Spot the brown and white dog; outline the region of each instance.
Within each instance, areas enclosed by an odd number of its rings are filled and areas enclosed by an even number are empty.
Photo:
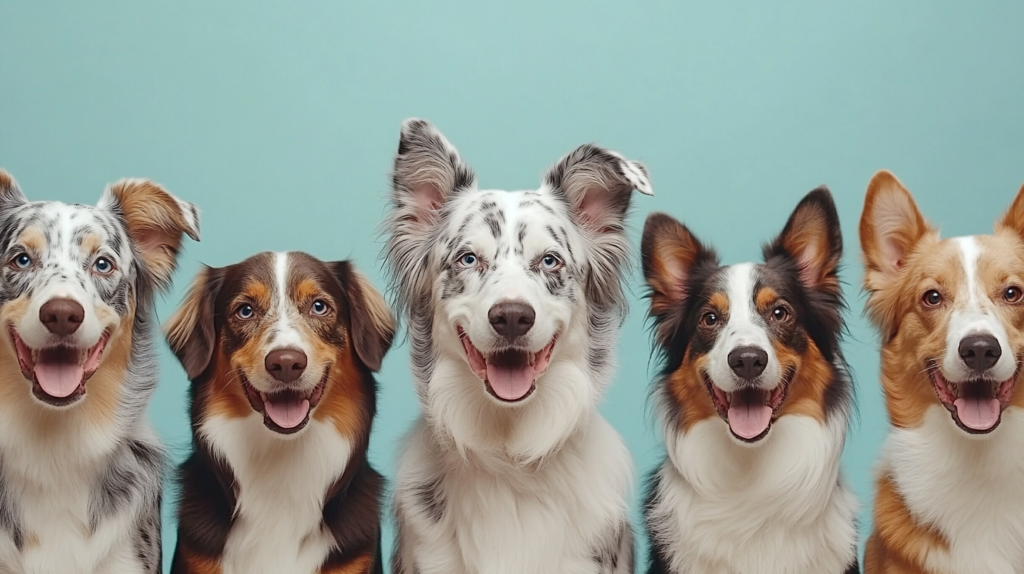
[[[874,530],[868,542],[864,561],[867,574],[1024,573],[1024,429],[1024,394],[1017,389],[1024,339],[1024,187],[1019,191],[1008,212],[996,223],[994,235],[940,239],[939,234],[921,215],[911,195],[891,172],[880,171],[869,184],[860,226],[860,237],[866,268],[865,285],[870,297],[866,308],[882,339],[881,378],[892,428],[881,461],[874,510]]]
[[[259,573],[326,574],[382,572],[379,543],[379,501],[384,480],[369,464],[366,455],[378,388],[373,375],[393,341],[393,317],[380,294],[348,261],[325,263],[301,252],[261,253],[229,267],[205,269],[198,275],[183,304],[166,326],[168,340],[191,380],[192,455],[180,466],[181,495],[177,546],[172,574],[254,574]]]

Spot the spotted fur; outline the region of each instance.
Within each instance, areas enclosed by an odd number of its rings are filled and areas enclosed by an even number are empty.
[[[540,189],[514,192],[478,189],[473,171],[462,161],[454,147],[428,122],[413,119],[404,123],[394,169],[391,209],[385,222],[387,264],[399,308],[407,319],[415,384],[424,415],[407,438],[394,496],[399,538],[392,565],[395,573],[542,572],[603,573],[632,572],[633,539],[626,514],[631,462],[622,440],[595,410],[613,372],[614,345],[626,308],[621,282],[630,250],[623,224],[633,190],[652,193],[645,167],[608,150],[586,144],[563,158],[544,176]],[[538,355],[550,349],[550,362],[525,398],[504,403],[473,370],[462,341],[488,355],[512,348]],[[490,310],[503,301],[515,301],[536,311],[536,321],[514,344],[500,341],[488,318]]]
[[[52,202],[29,202],[7,172],[0,171],[0,355],[0,483],[0,571],[12,573],[157,573],[161,565],[160,507],[164,454],[144,415],[157,381],[157,360],[151,323],[155,295],[168,287],[184,234],[198,240],[198,213],[193,205],[178,200],[157,185],[145,180],[121,180],[106,189],[96,207]],[[57,344],[80,348],[92,347],[102,336],[110,336],[98,366],[80,389],[81,394],[58,406],[39,398],[37,385],[22,372],[14,333],[33,350]],[[76,301],[84,309],[81,325],[73,334],[59,338],[42,326],[41,305],[57,297]],[[103,257],[112,267],[97,262]]]

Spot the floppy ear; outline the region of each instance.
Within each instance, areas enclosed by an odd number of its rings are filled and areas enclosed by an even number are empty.
[[[215,301],[223,283],[224,269],[205,267],[194,279],[181,305],[164,325],[164,331],[167,342],[185,370],[189,379],[194,380],[206,370],[212,358],[215,341]]]
[[[801,282],[806,289],[825,291],[834,295],[841,294],[837,271],[843,248],[838,214],[831,194],[827,187],[821,186],[810,192],[802,199],[791,215],[780,235],[763,249],[765,261],[780,256],[787,257],[796,263]]]
[[[10,173],[0,167],[0,216],[4,215],[10,208],[26,203],[27,200],[14,178]]]
[[[1022,186],[1015,197],[1009,208],[996,224],[996,229],[1006,229],[1013,232],[1019,237],[1024,238],[1024,186]]]
[[[149,180],[133,179],[123,179],[106,188],[99,202],[99,207],[112,211],[120,216],[125,223],[129,237],[142,261],[145,274],[160,291],[169,287],[184,233],[194,240],[199,241],[199,221],[197,208],[190,203],[179,200],[159,185]]]
[[[646,218],[641,243],[641,257],[644,277],[650,289],[651,305],[649,315],[654,319],[656,326],[656,338],[662,345],[667,344],[677,329],[682,318],[684,305],[691,295],[689,285],[693,270],[699,265],[717,266],[718,262],[715,252],[701,243],[685,226],[667,214],[652,213]]]
[[[384,357],[392,345],[395,329],[395,321],[390,309],[382,296],[362,273],[355,269],[349,261],[341,261],[330,264],[347,297],[351,323],[349,333],[354,349],[361,360],[371,371],[379,371]]]
[[[920,212],[911,194],[891,172],[883,170],[876,173],[869,183],[859,227],[860,241],[866,269],[865,286],[870,291],[876,291],[885,287],[895,278],[903,267],[906,257],[922,238],[933,231]]]

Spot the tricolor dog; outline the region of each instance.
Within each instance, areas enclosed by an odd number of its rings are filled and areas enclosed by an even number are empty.
[[[627,516],[632,464],[623,440],[597,412],[598,402],[614,371],[614,346],[626,306],[620,281],[629,251],[624,221],[633,191],[652,193],[645,167],[608,150],[586,144],[567,155],[545,174],[540,189],[515,192],[479,189],[472,171],[438,130],[423,120],[407,120],[403,125],[394,168],[391,210],[385,222],[387,263],[408,324],[414,380],[424,414],[405,441],[394,497],[398,536],[392,570],[395,574],[632,573],[633,536]]]
[[[164,453],[146,419],[146,409],[158,380],[153,320],[154,296],[169,286],[184,234],[198,240],[198,211],[148,180],[122,180],[106,188],[96,206],[28,201],[10,175],[0,169],[0,340],[0,543],[0,573],[68,574],[159,573],[161,565],[160,505]]]
[[[181,466],[178,541],[171,572],[175,574],[360,574],[381,573],[379,507],[383,480],[367,461],[367,449],[376,406],[377,385],[374,376],[390,346],[394,329],[392,316],[381,295],[350,262],[323,262],[301,252],[262,253],[228,267],[203,269],[193,283],[181,307],[166,325],[167,339],[191,381],[190,404],[194,452]]]
[[[840,574],[857,572],[855,500],[840,476],[839,465],[853,403],[852,382],[840,348],[844,307],[837,271],[842,249],[839,221],[831,195],[824,187],[810,192],[795,209],[778,238],[763,247],[764,262],[722,266],[715,251],[668,214],[651,214],[645,225],[641,248],[644,275],[648,284],[655,343],[664,364],[654,392],[668,456],[648,481],[645,521],[651,545],[650,574]]]
[[[913,198],[893,174],[881,170],[869,183],[860,225],[860,238],[866,269],[867,310],[881,337],[881,382],[892,427],[881,459],[874,508],[874,530],[865,549],[865,572],[872,574],[995,574],[1024,572],[1024,392],[1017,388],[1024,347],[1024,187],[1018,193],[1009,210],[995,223],[995,234],[941,239],[937,230],[923,218]]]

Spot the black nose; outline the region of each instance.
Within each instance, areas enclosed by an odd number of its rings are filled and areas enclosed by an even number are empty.
[[[307,364],[307,357],[302,350],[286,348],[272,351],[265,357],[265,366],[267,370],[275,379],[286,383],[291,382],[299,378],[302,374]]]
[[[493,329],[500,335],[509,341],[526,334],[532,327],[535,321],[535,310],[530,306],[521,302],[510,301],[496,304],[489,310],[488,317]]]
[[[967,366],[972,370],[980,373],[994,366],[1001,356],[1001,348],[997,340],[991,334],[969,335],[962,339],[959,345],[959,355]]]
[[[42,305],[39,312],[39,319],[50,332],[57,335],[66,336],[76,332],[84,320],[84,310],[81,304],[71,299],[65,298],[54,298]]]
[[[736,348],[730,352],[727,358],[730,367],[736,375],[745,380],[751,380],[763,373],[768,363],[768,354],[762,349],[755,346],[745,346]]]

